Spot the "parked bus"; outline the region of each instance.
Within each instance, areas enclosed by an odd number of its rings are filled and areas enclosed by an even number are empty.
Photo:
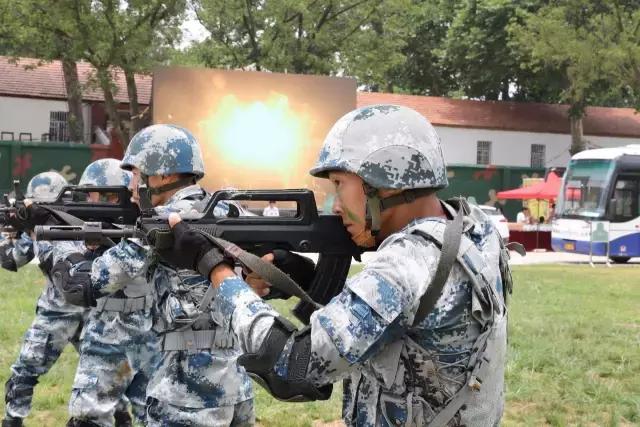
[[[609,221],[608,246],[610,258],[615,262],[624,263],[632,257],[640,256],[640,145],[629,145],[623,147],[588,150],[578,153],[572,157],[564,177],[561,191],[558,197],[552,229],[552,246],[555,251],[589,254],[607,256],[607,242],[591,238],[594,221]]]

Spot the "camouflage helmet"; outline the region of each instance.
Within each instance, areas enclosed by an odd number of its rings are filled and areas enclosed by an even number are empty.
[[[55,200],[64,187],[68,185],[68,184],[64,177],[55,171],[50,171],[37,174],[30,180],[27,186],[25,197],[37,201],[48,201]]]
[[[177,174],[193,174],[198,180],[204,176],[204,165],[201,150],[194,136],[186,129],[178,126],[166,124],[156,124],[143,129],[133,136],[124,155],[121,167],[126,170],[131,170],[135,167],[139,169],[142,174],[148,176],[155,176]]]
[[[325,139],[318,161],[310,172],[313,176],[326,178],[329,171],[342,171],[354,173],[370,186],[379,189],[411,189],[426,188],[441,189],[448,185],[445,162],[443,156],[440,140],[433,126],[419,113],[407,107],[383,104],[363,107],[349,112],[336,122]]]
[[[123,186],[128,187],[131,179],[131,173],[122,169],[120,166],[121,162],[119,160],[110,158],[96,160],[89,164],[85,169],[79,182],[79,185],[84,186]]]

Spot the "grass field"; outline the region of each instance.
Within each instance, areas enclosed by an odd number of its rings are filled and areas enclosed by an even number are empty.
[[[528,266],[515,269],[516,287],[511,307],[509,360],[507,370],[507,405],[503,426],[524,425],[528,426],[551,425],[617,426],[640,425],[640,269],[631,267],[610,269],[604,268],[592,269],[587,266]],[[8,377],[10,365],[18,353],[22,335],[32,319],[35,302],[43,281],[37,268],[28,266],[19,274],[0,272],[0,380],[3,384]],[[73,379],[76,356],[69,347],[63,356],[36,389],[32,414],[26,421],[27,426],[63,426],[66,421],[66,404]],[[329,402],[304,404],[284,404],[274,400],[261,390],[257,390],[257,415],[262,426],[316,426],[340,418],[341,395],[339,387]],[[280,308],[284,309],[290,304],[282,301]]]

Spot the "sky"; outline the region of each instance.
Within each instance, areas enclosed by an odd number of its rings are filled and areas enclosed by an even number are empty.
[[[198,42],[203,40],[209,35],[208,31],[204,28],[196,18],[194,13],[190,10],[188,13],[187,18],[181,27],[183,32],[183,39],[180,45],[180,48],[186,48],[194,42]]]

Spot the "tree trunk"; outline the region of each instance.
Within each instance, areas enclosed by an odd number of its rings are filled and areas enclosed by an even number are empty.
[[[121,141],[125,149],[129,140],[127,131],[123,125],[118,114],[116,101],[114,101],[112,76],[109,70],[104,68],[97,68],[97,75],[100,87],[103,92],[105,105],[106,110],[114,130],[117,136]]]
[[[125,69],[124,73],[125,73],[129,103],[129,109],[131,122],[130,133],[132,135],[138,132],[143,126],[144,121],[141,115],[138,102],[137,87],[135,80],[135,73],[131,70]]]
[[[69,139],[74,142],[87,142],[84,137],[84,123],[82,111],[82,91],[79,80],[76,62],[68,58],[62,57],[62,65],[67,97],[68,107],[68,119]]]
[[[585,150],[585,147],[583,135],[583,115],[577,116],[570,116],[571,140],[571,146],[569,151],[572,156],[577,153]]]

